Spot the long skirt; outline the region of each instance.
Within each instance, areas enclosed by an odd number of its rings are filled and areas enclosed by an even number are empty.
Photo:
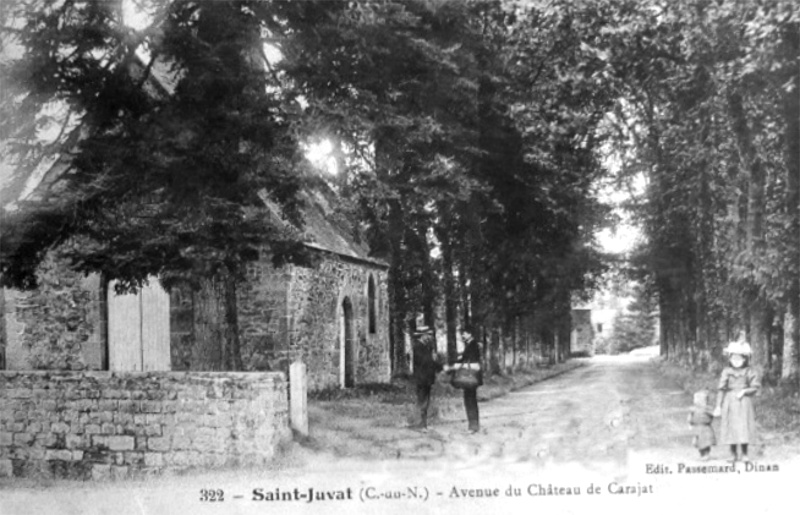
[[[756,439],[756,431],[755,412],[753,402],[750,396],[745,396],[740,399],[736,398],[735,391],[725,392],[721,407],[720,439],[720,443],[724,445],[745,444],[755,443]]]

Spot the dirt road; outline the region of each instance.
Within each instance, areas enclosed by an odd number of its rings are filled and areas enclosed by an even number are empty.
[[[670,513],[688,506],[718,509],[748,507],[752,513],[781,513],[780,504],[765,504],[762,499],[790,499],[791,486],[798,472],[797,450],[771,446],[755,450],[757,465],[774,469],[747,471],[742,464],[729,470],[724,449],[714,448],[711,463],[698,462],[685,420],[691,397],[657,373],[644,356],[591,359],[582,367],[480,405],[482,432],[468,435],[462,411],[453,412],[436,423],[427,434],[399,427],[373,429],[372,433],[353,433],[354,448],[381,445],[381,459],[368,452],[344,456],[298,446],[272,470],[228,471],[107,484],[57,483],[52,485],[0,484],[0,515],[36,513],[82,514],[243,513],[436,513],[529,513],[540,510],[573,513],[610,509],[618,513]],[[211,490],[225,493],[223,502],[202,500]]]

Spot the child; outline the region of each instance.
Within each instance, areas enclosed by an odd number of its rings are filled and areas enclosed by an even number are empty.
[[[709,459],[711,446],[716,445],[716,440],[714,431],[712,427],[713,416],[712,411],[708,404],[708,400],[709,394],[708,390],[704,389],[695,393],[693,399],[693,404],[688,418],[688,422],[693,430],[693,446],[697,448],[699,452],[701,460],[705,461]]]
[[[756,434],[755,413],[752,397],[757,394],[760,388],[760,380],[757,374],[749,365],[748,361],[751,354],[751,349],[748,342],[730,342],[724,352],[728,354],[730,365],[722,371],[714,416],[721,416],[720,433],[721,443],[729,445],[734,462],[740,460],[748,462],[748,445],[755,442]]]

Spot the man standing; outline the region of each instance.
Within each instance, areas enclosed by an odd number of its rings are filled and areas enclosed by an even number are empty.
[[[478,404],[477,395],[477,388],[483,384],[483,376],[481,368],[481,352],[480,347],[477,342],[469,332],[463,332],[462,337],[465,347],[459,362],[465,367],[477,371],[478,382],[477,386],[469,388],[464,388],[463,394],[464,398],[464,403],[468,421],[468,431],[471,433],[477,433],[480,429]]]
[[[415,338],[413,349],[413,375],[416,385],[417,405],[420,415],[420,421],[414,428],[420,428],[423,432],[427,431],[427,417],[432,387],[436,380],[436,374],[442,369],[442,365],[435,360],[435,349],[433,331],[425,326],[420,326],[414,334]]]

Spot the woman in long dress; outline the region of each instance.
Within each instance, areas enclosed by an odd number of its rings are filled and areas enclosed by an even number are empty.
[[[725,350],[729,357],[730,366],[725,368],[722,372],[718,388],[717,404],[714,415],[721,417],[719,439],[721,444],[730,446],[733,461],[748,461],[748,445],[756,442],[756,431],[755,412],[753,398],[758,392],[760,388],[760,379],[757,373],[749,365],[749,359],[751,355],[751,349],[749,344],[745,342],[731,342]]]

